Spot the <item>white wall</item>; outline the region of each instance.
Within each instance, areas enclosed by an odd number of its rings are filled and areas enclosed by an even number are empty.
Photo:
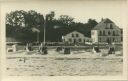
[[[98,42],[98,30],[91,30],[91,35],[92,41],[93,43]]]
[[[77,43],[78,41],[79,43],[79,39],[81,39],[81,42],[84,42],[85,36],[82,34],[76,31],[74,31],[64,36],[65,41],[68,41],[69,43],[69,39],[72,39],[72,43],[73,42],[75,38]],[[78,36],[80,37],[76,37],[76,34],[80,35]],[[74,34],[74,37],[72,37],[72,34]]]

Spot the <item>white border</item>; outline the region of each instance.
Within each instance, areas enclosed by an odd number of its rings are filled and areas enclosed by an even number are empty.
[[[128,18],[127,11],[126,11],[128,7],[126,4],[126,7],[124,9],[125,11],[121,13],[125,13],[122,16],[123,20],[122,18],[124,26],[123,29],[123,36],[124,34],[123,38],[124,42],[123,43],[123,51],[124,55],[123,60],[124,58],[123,67],[123,76],[49,76],[51,77],[45,76],[12,76],[14,77],[10,76],[6,76],[5,70],[6,64],[6,52],[5,48],[6,46],[5,39],[6,41],[5,34],[5,14],[3,9],[4,5],[5,4],[10,2],[6,1],[4,2],[2,2],[0,8],[1,6],[0,21],[1,21],[0,24],[0,36],[1,34],[0,38],[1,36],[0,41],[1,39],[0,44],[1,48],[0,46],[1,53],[0,51],[1,57],[1,81],[61,81],[59,80],[68,81],[72,80],[74,81],[91,80],[128,80],[128,54],[127,55],[128,51],[127,49],[128,44],[127,41],[128,43],[127,37],[128,39],[128,26],[127,28],[128,24],[127,25],[128,21]],[[32,3],[34,4],[35,1],[34,1],[30,2]],[[17,2],[15,3],[20,3],[21,1]],[[29,0],[29,2],[31,1]]]

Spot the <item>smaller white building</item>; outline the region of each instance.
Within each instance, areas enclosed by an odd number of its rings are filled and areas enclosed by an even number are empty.
[[[74,32],[71,32],[67,34],[62,37],[63,41],[63,42],[76,43],[80,43],[91,42],[93,40],[91,38],[87,37],[83,34],[77,31],[72,31]]]

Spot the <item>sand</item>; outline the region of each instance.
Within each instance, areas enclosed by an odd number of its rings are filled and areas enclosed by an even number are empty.
[[[36,51],[29,53],[24,52],[26,51],[20,51],[16,53],[8,53],[7,56],[7,75],[12,76],[94,76],[98,75],[105,76],[113,76],[120,75],[122,74],[123,66],[123,61],[122,56],[118,56],[114,54],[107,56],[101,56],[101,54],[100,53],[94,54],[92,52],[78,51],[73,51],[71,54],[67,55],[61,54],[53,50],[50,50],[48,53],[48,55],[41,55],[36,52]]]

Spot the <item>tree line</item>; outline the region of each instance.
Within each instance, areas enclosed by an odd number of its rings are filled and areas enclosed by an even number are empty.
[[[80,32],[84,34],[85,34],[85,36],[89,37],[91,36],[91,32],[92,28],[93,28],[98,24],[96,20],[94,19],[88,19],[88,21],[87,23],[75,22],[73,17],[66,15],[60,15],[59,18],[55,18],[55,14],[56,15],[54,11],[52,11],[49,13],[45,15],[44,15],[33,10],[26,11],[22,10],[18,10],[14,11],[10,11],[12,12],[6,14],[6,37],[9,37],[17,39],[24,42],[30,42],[37,41],[37,33],[39,33],[39,41],[42,42],[44,37],[44,26],[46,29],[46,41],[53,42],[57,42],[61,41],[61,37],[66,34],[70,32],[75,30]]]

